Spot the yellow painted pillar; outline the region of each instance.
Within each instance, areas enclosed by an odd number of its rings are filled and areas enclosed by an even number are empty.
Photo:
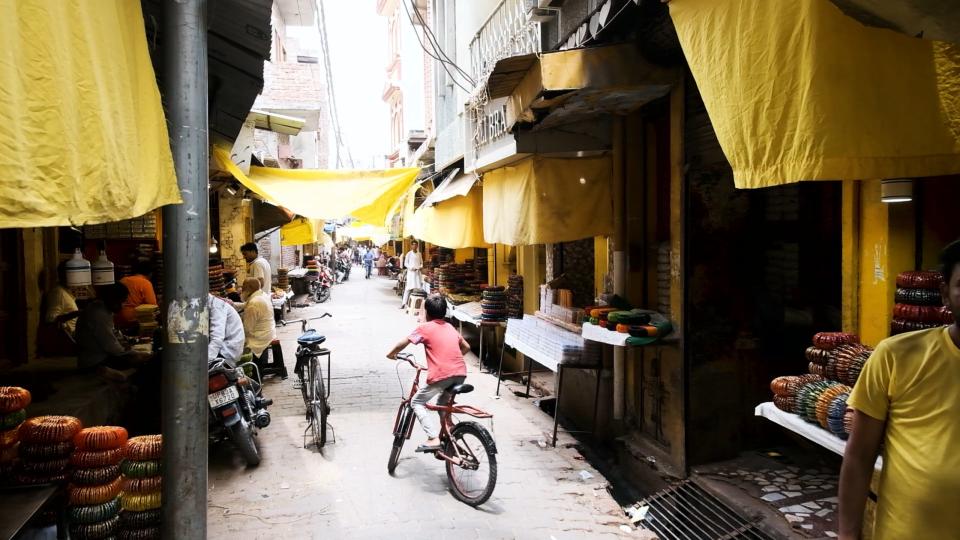
[[[517,272],[523,278],[524,290],[524,313],[532,314],[539,309],[539,285],[545,282],[546,271],[545,262],[545,246],[541,245],[517,246]]]
[[[861,181],[860,208],[860,241],[859,296],[858,300],[859,314],[859,334],[864,344],[874,346],[889,335],[896,285],[896,276],[901,272],[914,269],[915,242],[913,208],[913,203],[886,204],[880,201],[880,180]]]
[[[847,180],[843,182],[842,193],[842,307],[841,311],[842,321],[842,330],[846,332],[859,333],[859,301],[860,267],[861,204],[860,199],[860,182]]]
[[[598,296],[606,291],[606,278],[609,272],[609,238],[604,236],[594,237],[594,255],[595,265],[594,274],[595,278],[594,291],[594,297]]]

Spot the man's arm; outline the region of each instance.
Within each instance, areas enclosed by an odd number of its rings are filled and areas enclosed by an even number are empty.
[[[208,360],[217,358],[224,346],[224,340],[226,328],[226,314],[222,311],[223,307],[211,305],[209,309],[210,316],[209,321],[210,326],[209,331],[208,354]],[[210,302],[212,304],[218,300],[211,299]]]
[[[860,539],[864,510],[874,467],[884,433],[885,422],[876,419],[860,411],[855,410],[851,434],[846,446],[840,477],[839,494],[839,539],[844,540],[855,540]]]
[[[466,355],[471,350],[470,346],[466,340],[465,340],[461,335],[459,344],[461,352],[462,355]]]
[[[397,354],[401,352],[406,346],[410,344],[409,338],[405,338],[398,342],[391,351],[387,353],[386,357],[389,359],[394,360],[397,358]]]

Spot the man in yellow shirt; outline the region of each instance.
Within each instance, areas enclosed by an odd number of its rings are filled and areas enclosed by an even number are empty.
[[[954,317],[954,323],[949,326],[898,335],[881,342],[866,364],[848,400],[848,405],[855,410],[852,432],[846,448],[840,479],[840,539],[860,539],[865,504],[876,458],[882,441],[884,446],[882,471],[879,486],[874,539],[880,540],[960,538],[960,240],[945,248],[941,255],[943,282],[941,289],[943,301]]]

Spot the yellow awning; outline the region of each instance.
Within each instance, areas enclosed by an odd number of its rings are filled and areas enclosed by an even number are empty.
[[[337,229],[338,234],[356,241],[371,241],[380,246],[390,240],[390,235],[385,227],[377,226],[366,223],[358,222],[354,222],[346,227],[342,227]]]
[[[147,43],[140,3],[124,1],[73,2],[38,0],[0,0],[0,133],[0,169],[4,174],[0,187],[0,227],[28,227],[102,223],[140,216],[160,206],[181,202],[173,166],[165,120]]]
[[[319,222],[302,217],[298,217],[289,223],[284,225],[280,228],[281,242],[281,246],[294,246],[314,243],[318,241],[319,233],[323,233],[323,221]]]
[[[489,99],[507,97],[507,129],[518,121],[536,122],[542,128],[573,122],[595,119],[598,113],[627,114],[654,100],[667,94],[673,86],[682,80],[682,72],[648,62],[635,44],[614,45],[517,56],[500,60],[489,77],[487,85]]]
[[[249,175],[245,175],[232,161],[228,151],[218,147],[213,152],[215,166],[230,173],[243,185],[269,202],[285,207],[302,216],[317,219],[335,219],[350,216],[368,223],[385,224],[391,210],[414,182],[419,172],[419,168],[403,168],[379,170],[327,170],[283,169],[251,166]]]
[[[907,178],[960,173],[960,49],[957,45],[913,38],[892,31],[867,27],[846,16],[828,0],[672,0],[668,6],[685,54],[726,157],[732,166],[737,187],[752,188],[809,180]]]
[[[483,177],[483,224],[485,241],[490,244],[525,245],[561,242],[613,234],[611,184],[611,161],[609,156],[564,159],[532,157],[486,173]]]
[[[474,247],[486,247],[483,226],[483,201],[482,188],[475,187],[464,196],[458,196],[439,202],[433,206],[423,206],[414,213],[411,235],[432,244],[451,249]]]

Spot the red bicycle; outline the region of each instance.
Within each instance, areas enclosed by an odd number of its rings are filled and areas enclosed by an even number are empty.
[[[453,415],[463,414],[482,419],[492,418],[491,414],[472,406],[455,404],[455,396],[473,391],[473,385],[461,384],[450,388],[440,397],[447,396],[448,400],[445,405],[426,404],[427,409],[439,412],[441,419],[440,450],[433,453],[437,459],[445,461],[447,476],[454,497],[470,506],[479,506],[488,500],[494,489],[497,477],[496,445],[489,431],[477,422],[468,421],[458,422]],[[400,403],[393,429],[394,440],[388,463],[388,472],[392,475],[396,469],[403,444],[410,437],[416,420],[410,401],[419,389],[420,375],[427,368],[416,363],[412,354],[399,353],[396,359],[410,364],[416,371],[409,393]],[[400,379],[398,363],[397,372]]]

